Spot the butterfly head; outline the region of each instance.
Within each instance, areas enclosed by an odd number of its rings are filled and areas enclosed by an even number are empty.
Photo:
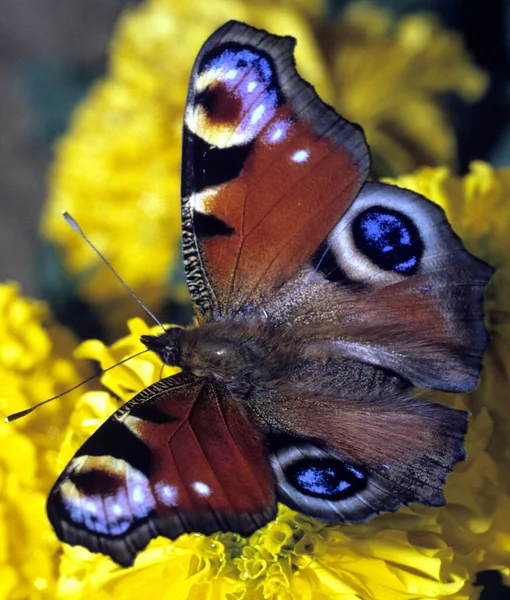
[[[164,363],[170,366],[177,366],[182,368],[181,339],[184,329],[175,327],[168,330],[163,334],[158,336],[144,335],[141,336],[141,342],[150,350],[156,353]]]

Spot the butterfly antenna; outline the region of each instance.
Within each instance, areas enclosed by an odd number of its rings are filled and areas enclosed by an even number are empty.
[[[67,211],[63,211],[62,215],[67,222],[85,241],[100,258],[131,296],[154,321],[158,325],[165,331],[166,331],[163,325],[152,312],[121,277],[106,258],[95,246],[85,234],[77,223]]]
[[[96,378],[101,376],[112,369],[120,365],[149,351],[149,349],[145,349],[131,356],[126,358],[94,375],[87,378],[78,384],[61,393],[56,395],[37,404],[32,407],[5,417],[4,421],[7,423],[17,420],[28,415],[45,404],[64,396]]]

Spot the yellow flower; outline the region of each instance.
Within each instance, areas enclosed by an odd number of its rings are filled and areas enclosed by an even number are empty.
[[[420,165],[442,164],[453,165],[457,156],[454,132],[438,99],[438,94],[457,93],[466,101],[473,102],[482,96],[488,84],[486,75],[470,61],[459,34],[442,28],[433,16],[426,13],[407,15],[395,23],[388,11],[362,1],[351,3],[334,29],[333,74],[335,89],[335,104],[343,115],[363,126],[374,156],[374,167],[376,174],[405,173]]]
[[[482,408],[472,420],[467,441],[469,460],[457,466],[446,486],[447,506],[439,509],[416,506],[380,516],[364,524],[326,525],[281,506],[277,518],[248,539],[226,533],[206,537],[200,534],[185,535],[174,541],[157,538],[139,556],[133,568],[124,570],[105,557],[91,554],[83,548],[65,547],[60,572],[59,597],[72,600],[89,598],[134,600],[144,594],[170,600],[197,597],[290,600],[341,598],[366,598],[372,600],[430,598],[467,599],[477,570],[497,568],[510,577],[510,525],[505,517],[510,509],[510,498],[502,488],[496,464],[486,449],[491,438],[493,424],[488,412]],[[63,466],[86,438],[118,405],[107,393],[90,393],[83,396],[73,415],[59,463]],[[109,372],[102,378],[106,386],[124,400],[159,378],[172,373],[172,369],[163,366],[149,352]],[[77,352],[80,357],[96,358],[104,368],[142,350],[139,335],[158,332],[156,327],[149,330],[140,319],[134,319],[129,324],[131,335],[108,347],[96,340],[85,342]],[[459,408],[466,408],[469,399],[455,395],[449,402]]]
[[[101,312],[114,336],[122,331],[127,318],[140,312],[117,282],[59,215],[67,209],[144,301],[158,312],[169,295],[178,302],[188,300],[180,264],[180,174],[182,117],[192,63],[200,47],[213,30],[229,19],[238,19],[279,34],[293,35],[298,41],[296,55],[299,72],[314,85],[325,100],[334,103],[340,113],[365,126],[379,169],[386,173],[414,167],[418,163],[453,162],[456,153],[453,134],[437,101],[437,94],[453,90],[472,100],[480,96],[486,84],[484,75],[469,62],[458,36],[442,29],[426,16],[407,17],[396,23],[394,30],[387,14],[364,3],[353,3],[334,30],[334,40],[320,51],[311,27],[323,12],[323,1],[293,3],[277,0],[254,3],[243,0],[211,0],[206,3],[183,3],[170,0],[149,0],[123,14],[113,38],[108,75],[96,85],[74,115],[69,133],[57,144],[56,157],[50,176],[50,191],[42,225],[43,234],[60,248],[66,268],[80,280],[78,294]],[[326,72],[327,63],[334,65],[333,82]]]
[[[46,518],[45,509],[46,496],[58,473],[55,462],[60,444],[60,434],[68,420],[72,396],[59,403],[50,404],[27,418],[0,426],[0,598],[25,599],[54,598],[56,582],[58,542]],[[73,337],[52,321],[45,304],[23,298],[14,284],[2,284],[0,288],[0,377],[2,384],[0,403],[0,416],[2,421],[9,414],[22,410],[70,388],[83,378],[69,360],[74,344]]]

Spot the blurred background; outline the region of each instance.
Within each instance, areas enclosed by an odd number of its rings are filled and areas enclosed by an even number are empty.
[[[483,159],[497,166],[509,165],[510,159],[510,108],[509,97],[510,3],[504,0],[381,0],[369,3],[332,0],[327,4],[299,2],[280,2],[286,9],[297,12],[308,23],[317,47],[322,54],[324,71],[333,73],[328,100],[347,117],[361,122],[375,151],[374,176],[394,175],[424,165],[447,164],[462,175],[473,159]],[[24,293],[41,297],[48,286],[41,284],[39,255],[41,251],[40,232],[41,215],[49,194],[47,173],[54,158],[56,141],[67,131],[72,111],[96,82],[107,74],[109,44],[118,19],[126,8],[136,8],[142,2],[119,0],[3,0],[0,25],[0,280],[19,280]],[[418,26],[398,29],[407,17],[422,13],[442,31],[434,41],[435,29],[429,31],[429,55],[443,43],[441,36],[445,32],[463,47],[461,61],[470,63],[457,68],[455,85],[412,82],[413,75],[403,73],[401,87],[413,86],[415,104],[428,94],[434,97],[433,120],[444,119],[445,126],[428,129],[427,110],[402,117],[415,122],[405,131],[394,124],[399,115],[374,120],[374,110],[356,108],[373,95],[367,82],[354,102],[347,96],[351,87],[349,70],[361,69],[347,64],[337,46],[355,35],[394,41],[398,37],[410,48],[421,34]],[[396,82],[383,74],[388,64],[380,64],[381,77],[370,76],[377,88],[374,101],[381,106],[382,87],[394,88]],[[414,71],[439,69],[431,58],[426,66],[417,60],[410,67]],[[441,68],[448,62],[451,53],[446,46],[436,59]],[[352,10],[354,5],[370,7],[370,20]],[[393,141],[387,152],[377,141],[382,135]],[[434,139],[444,134],[446,128],[453,133],[434,148]],[[306,77],[323,90],[327,85],[314,81],[313,65]],[[345,13],[351,9],[351,24],[347,28]],[[413,128],[422,132],[410,135]],[[401,103],[408,104],[404,93]],[[398,152],[390,156],[397,144]],[[455,43],[452,52],[459,53]]]
[[[0,167],[0,281],[17,280],[27,295],[40,295],[37,285],[34,271],[38,240],[39,223],[47,189],[46,174],[52,159],[54,141],[65,132],[71,112],[94,80],[104,74],[109,39],[118,16],[128,3],[123,0],[3,0],[0,18]]]

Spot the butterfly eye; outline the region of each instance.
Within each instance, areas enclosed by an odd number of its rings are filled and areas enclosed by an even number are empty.
[[[174,347],[168,347],[163,351],[161,355],[165,363],[172,366],[176,366],[179,365],[180,359],[180,353],[178,348]]]

